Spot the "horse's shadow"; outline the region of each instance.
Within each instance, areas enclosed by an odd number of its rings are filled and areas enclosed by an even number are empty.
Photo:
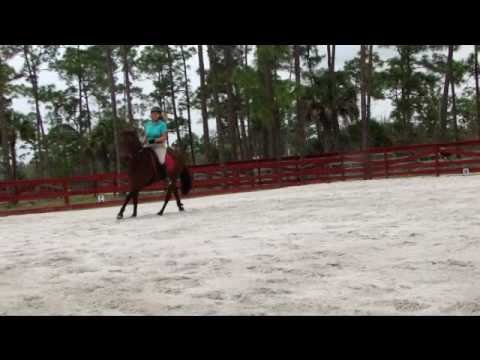
[[[125,222],[129,221],[155,219],[161,220],[163,218],[169,218],[177,216],[184,216],[197,213],[198,211],[195,209],[190,209],[192,210],[187,210],[174,212],[174,211],[170,212],[166,212],[161,216],[157,214],[147,214],[140,216],[134,217],[130,216],[126,217],[123,219],[117,220],[117,222]]]

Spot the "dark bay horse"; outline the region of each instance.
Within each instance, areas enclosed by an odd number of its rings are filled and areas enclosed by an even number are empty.
[[[188,168],[185,162],[185,157],[179,152],[168,149],[166,159],[168,174],[167,178],[161,174],[158,159],[153,150],[143,147],[135,130],[131,129],[122,131],[121,141],[123,157],[128,159],[129,192],[126,197],[125,201],[116,219],[122,219],[126,207],[130,200],[133,199],[134,208],[132,217],[136,217],[139,192],[144,188],[158,181],[166,180],[167,186],[164,204],[158,215],[162,216],[173,192],[176,200],[179,211],[185,211],[178,192],[177,183],[178,178],[180,178],[181,184],[181,191],[183,195],[188,194],[192,187],[192,179]]]

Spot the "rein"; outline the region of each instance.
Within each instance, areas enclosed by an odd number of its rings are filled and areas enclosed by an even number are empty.
[[[157,165],[156,160],[157,162],[157,157],[154,151],[150,149],[150,158],[155,178],[157,178],[158,174]],[[137,152],[133,154],[129,153],[126,157],[130,160],[134,160],[137,156],[148,148],[142,148],[137,151]]]

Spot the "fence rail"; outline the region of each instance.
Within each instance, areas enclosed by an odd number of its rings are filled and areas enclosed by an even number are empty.
[[[327,154],[302,158],[294,157],[284,158],[278,161],[269,159],[228,163],[222,166],[217,164],[190,167],[194,182],[194,188],[189,197],[201,196],[276,188],[286,186],[363,179],[372,179],[411,176],[418,176],[452,174],[462,174],[466,167],[470,173],[480,172],[480,140],[454,143],[400,146],[385,148],[372,148],[366,151]],[[128,190],[128,176],[124,173],[118,174],[108,173],[88,176],[79,176],[64,178],[9,181],[0,182],[0,205],[13,204],[23,201],[34,201],[52,199],[60,200],[62,204],[29,208],[16,208],[12,206],[0,208],[0,216],[99,207],[121,204],[121,200],[112,200],[102,203],[97,202],[96,196],[102,194],[123,193]],[[157,201],[163,199],[163,193],[142,195],[141,201]],[[163,182],[159,182],[145,189],[145,191],[156,192],[165,190]],[[72,197],[92,195],[91,201],[80,203],[72,203]]]

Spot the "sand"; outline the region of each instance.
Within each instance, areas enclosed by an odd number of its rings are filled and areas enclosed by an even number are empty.
[[[480,177],[447,176],[324,184],[184,200],[187,212],[179,214],[173,201],[163,217],[155,216],[162,203],[140,204],[138,219],[115,220],[118,208],[109,208],[0,218],[0,315],[480,315],[480,204],[478,200]],[[130,216],[132,208],[128,207],[125,215]]]

